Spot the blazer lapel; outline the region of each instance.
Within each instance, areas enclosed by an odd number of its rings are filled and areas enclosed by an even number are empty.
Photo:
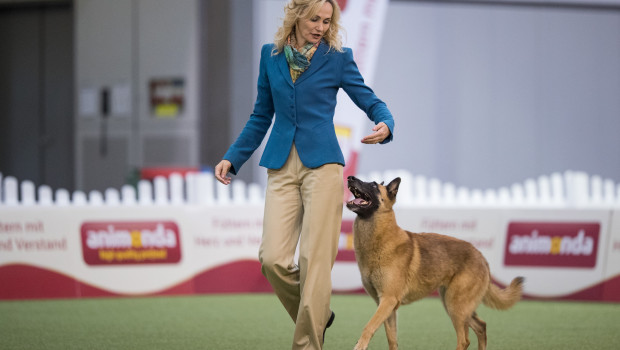
[[[283,51],[278,54],[276,58],[277,64],[280,70],[284,77],[285,81],[287,81],[290,86],[293,87],[293,84],[289,68],[284,52]]]
[[[299,76],[296,81],[294,85],[298,85],[321,68],[328,60],[327,53],[329,47],[326,43],[322,41],[312,57],[310,67]],[[290,79],[290,72],[289,74],[289,79],[292,83],[292,79]],[[286,67],[288,73],[288,64]]]

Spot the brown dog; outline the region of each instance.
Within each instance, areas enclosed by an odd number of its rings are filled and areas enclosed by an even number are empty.
[[[384,323],[390,350],[398,349],[397,339],[396,312],[399,306],[419,300],[437,289],[445,308],[453,323],[457,336],[457,350],[466,350],[469,345],[469,328],[473,329],[478,339],[478,350],[486,350],[486,323],[477,316],[476,309],[481,302],[492,308],[504,310],[509,308],[521,299],[523,278],[516,277],[506,289],[501,289],[492,283],[488,263],[479,251],[469,243],[452,237],[431,233],[411,233],[400,228],[396,222],[393,207],[401,178],[396,178],[386,186],[372,182],[364,182],[354,177],[348,177],[348,187],[355,198],[347,203],[347,207],[358,215],[354,223],[354,248],[364,287],[367,292],[378,304],[377,310],[364,329],[354,349],[359,350],[367,349],[369,341],[380,325]]]

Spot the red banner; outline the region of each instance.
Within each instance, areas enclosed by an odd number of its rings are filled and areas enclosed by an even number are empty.
[[[110,265],[179,263],[181,256],[179,230],[177,224],[171,221],[138,221],[134,222],[86,222],[81,225],[81,236],[84,261],[89,265]]]
[[[569,267],[592,268],[596,266],[600,228],[600,223],[591,222],[561,223],[539,222],[511,222],[508,226],[508,230],[505,251],[505,266]]]

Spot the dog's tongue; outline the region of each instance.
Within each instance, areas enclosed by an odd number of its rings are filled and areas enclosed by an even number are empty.
[[[366,204],[367,202],[361,198],[355,198],[352,202],[357,205],[359,205]]]

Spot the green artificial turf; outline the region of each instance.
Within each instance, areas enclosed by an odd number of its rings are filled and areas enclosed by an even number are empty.
[[[273,294],[250,294],[246,295],[207,295],[199,296],[20,301],[0,301],[0,349],[217,349],[290,349],[293,330],[293,324]],[[536,301],[521,301],[510,311],[497,311],[481,306],[477,312],[487,323],[489,349],[581,349],[620,349],[620,304]],[[399,343],[401,349],[455,349],[456,337],[450,321],[437,298],[428,298],[399,309]],[[331,308],[336,312],[335,322],[327,332],[325,349],[352,349],[362,329],[374,312],[375,306],[371,299],[364,295],[334,295]],[[370,349],[388,349],[385,334],[382,326],[370,343]],[[472,331],[470,349],[478,349],[475,337]]]

